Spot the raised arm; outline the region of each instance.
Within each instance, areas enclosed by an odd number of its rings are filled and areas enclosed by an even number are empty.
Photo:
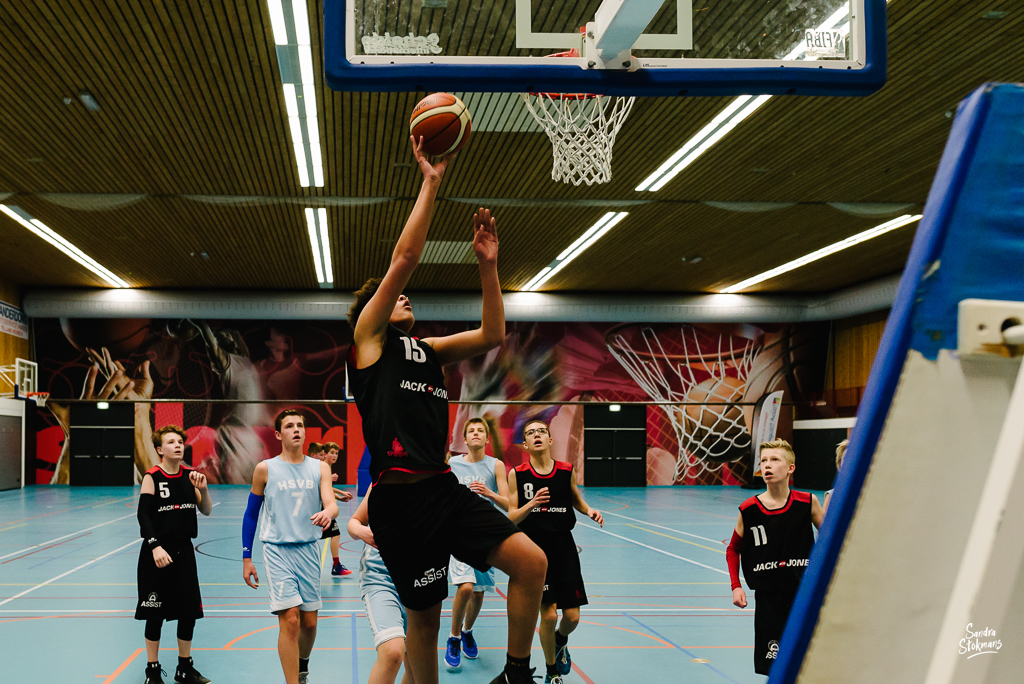
[[[380,356],[387,326],[396,303],[406,286],[422,255],[438,189],[451,155],[433,166],[422,151],[422,140],[413,142],[414,153],[424,178],[412,212],[396,244],[388,270],[376,291],[360,314],[353,333],[357,368],[364,368],[374,363]]]
[[[596,522],[602,527],[604,523],[603,517],[598,510],[590,507],[583,499],[580,493],[576,481],[575,470],[573,468],[571,480],[570,478],[572,500],[574,508]]]
[[[473,217],[474,225],[473,249],[477,259],[480,272],[483,297],[481,326],[477,329],[442,337],[425,339],[424,342],[434,349],[441,364],[445,365],[475,357],[501,344],[505,335],[505,318],[500,284],[497,271],[498,241],[495,221],[488,209],[480,208]]]

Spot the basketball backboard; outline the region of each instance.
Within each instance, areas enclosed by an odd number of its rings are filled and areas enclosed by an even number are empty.
[[[324,0],[325,72],[328,85],[340,91],[396,91],[543,92],[654,96],[758,94],[868,94],[884,84],[886,63],[885,0],[739,0],[711,2],[700,0]],[[553,60],[549,55],[576,49],[579,55]]]

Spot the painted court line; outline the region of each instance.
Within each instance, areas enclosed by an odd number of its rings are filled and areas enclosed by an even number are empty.
[[[624,616],[632,620],[645,629],[689,656],[692,659],[698,659],[697,655],[678,645],[662,635],[655,630],[626,613],[623,613]],[[704,666],[718,674],[734,684],[741,684],[708,663],[703,663]]]
[[[112,523],[131,517],[136,517],[136,513],[130,513],[130,514],[74,532],[13,552],[0,557],[0,561],[9,557],[47,545],[77,535],[87,532]]]
[[[669,552],[662,549],[645,544],[621,535],[616,534],[592,525],[582,524],[578,526],[599,532],[624,540],[631,543],[674,558],[728,576],[728,572]]]
[[[46,581],[36,585],[7,599],[0,602],[0,607],[14,600],[52,583],[83,568],[105,559],[135,544],[141,543],[142,539],[138,538],[104,555],[86,562]]]
[[[630,523],[626,523],[626,526],[652,534],[653,534],[685,543],[707,550],[725,555],[725,551],[677,537],[652,530],[638,525],[634,525]]]
[[[622,518],[646,525],[692,537],[716,544],[720,544],[721,540],[712,539],[698,535],[678,530],[646,521],[615,513],[606,513],[604,514]]]
[[[101,683],[104,684],[110,684],[132,663],[139,654],[143,652],[143,649],[139,648],[134,651],[118,668]]]

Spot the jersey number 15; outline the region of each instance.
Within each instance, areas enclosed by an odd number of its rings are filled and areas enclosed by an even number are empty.
[[[405,348],[405,359],[413,361],[417,363],[422,363],[426,361],[426,355],[423,349],[419,347],[417,341],[414,339],[406,337],[401,338]]]

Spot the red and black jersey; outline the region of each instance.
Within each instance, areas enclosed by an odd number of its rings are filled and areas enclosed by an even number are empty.
[[[755,496],[748,499],[739,507],[743,521],[744,531],[740,553],[741,564],[747,584],[754,590],[795,591],[806,567],[814,542],[811,515],[811,494],[791,489],[786,505],[776,510],[769,509]]]
[[[529,535],[533,532],[547,533],[572,530],[576,523],[576,517],[573,508],[571,484],[574,476],[572,463],[555,460],[552,470],[546,474],[538,473],[528,461],[515,468],[518,500],[521,504],[533,499],[537,492],[546,487],[549,495],[549,503],[534,508],[518,526],[521,530]]]
[[[197,498],[196,489],[190,480],[189,473],[194,469],[182,463],[177,474],[169,475],[160,466],[155,466],[146,472],[154,481],[154,495],[155,502],[151,511],[151,518],[156,538],[161,539],[175,538],[182,539],[189,539],[197,537]]]
[[[413,472],[445,472],[449,470],[444,460],[448,437],[448,399],[442,368],[433,349],[416,338],[389,324],[380,359],[363,370],[355,367],[354,348],[349,352],[348,369],[351,391],[362,420],[363,437],[371,455],[370,472],[372,481],[376,482],[382,473],[392,469]]]

